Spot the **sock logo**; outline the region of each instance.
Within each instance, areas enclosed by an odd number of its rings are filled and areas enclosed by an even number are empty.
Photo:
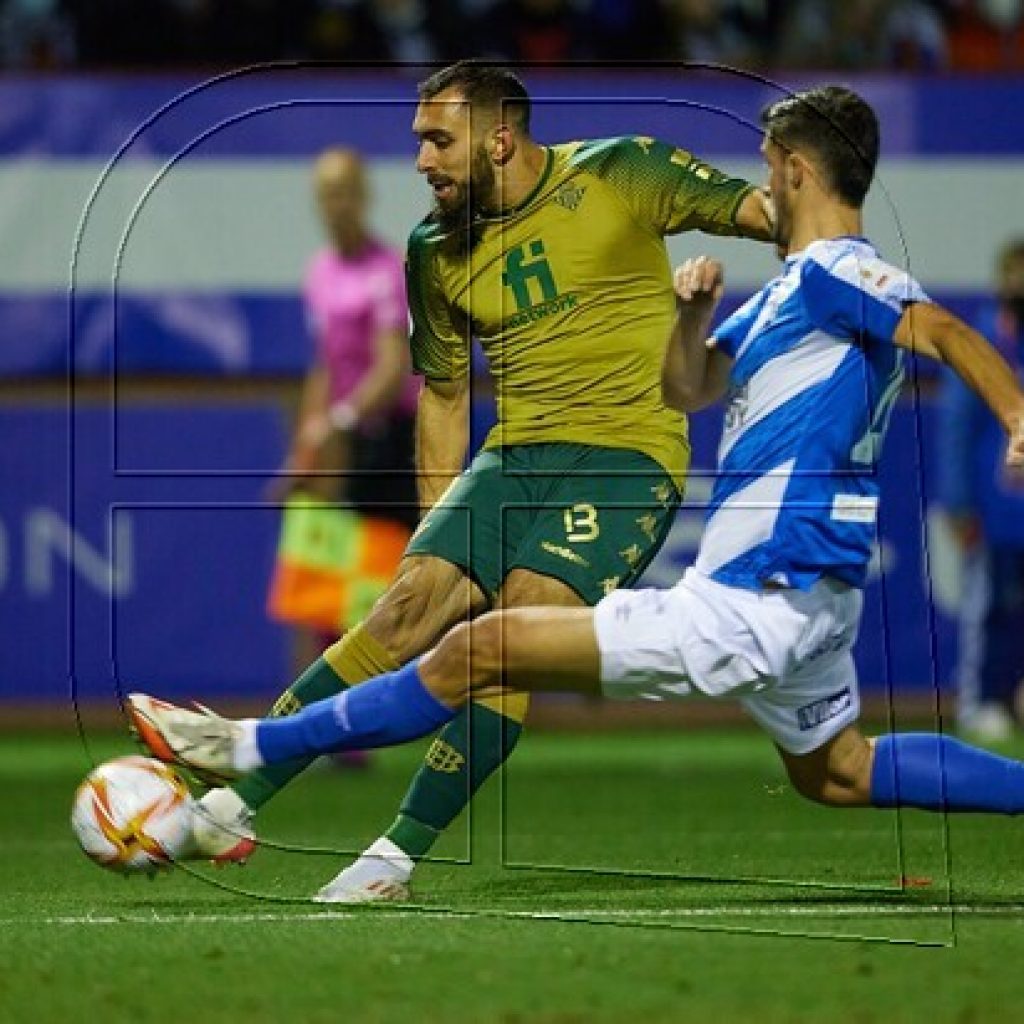
[[[466,760],[463,754],[444,740],[437,738],[431,745],[425,757],[425,765],[435,771],[447,774],[455,774],[460,771]]]
[[[274,704],[270,712],[270,717],[285,717],[290,716],[302,710],[302,703],[298,699],[289,689],[282,693]]]

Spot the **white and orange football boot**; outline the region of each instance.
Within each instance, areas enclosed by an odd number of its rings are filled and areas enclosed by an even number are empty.
[[[184,765],[201,778],[218,783],[242,774],[234,769],[233,754],[240,726],[201,706],[195,712],[137,692],[127,696],[125,704],[131,730],[150,751],[162,761]],[[219,864],[245,862],[255,850],[256,838],[251,826],[252,812],[240,797],[230,789],[215,788],[193,804],[191,840],[177,859],[184,860],[207,860]]]
[[[184,765],[201,778],[215,785],[237,778],[244,773],[235,766],[235,751],[244,731],[239,724],[216,714],[198,703],[195,711],[140,693],[132,693],[125,698],[125,707],[131,729],[159,760]]]

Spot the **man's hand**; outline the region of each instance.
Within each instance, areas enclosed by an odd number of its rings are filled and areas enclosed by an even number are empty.
[[[674,288],[682,308],[687,309],[710,318],[722,297],[724,290],[724,267],[720,262],[704,256],[688,259],[676,269],[674,276]]]
[[[666,406],[681,412],[695,412],[715,402],[725,393],[728,382],[730,360],[715,348],[715,338],[708,333],[712,317],[724,291],[724,269],[721,263],[704,256],[686,260],[674,273],[674,287],[678,300],[677,317],[667,346],[662,369],[662,397]]]

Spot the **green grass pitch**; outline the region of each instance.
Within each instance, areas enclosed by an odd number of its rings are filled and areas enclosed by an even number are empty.
[[[755,731],[591,735],[528,734],[501,781],[491,783],[417,876],[416,904],[388,909],[332,909],[310,903],[307,897],[388,822],[423,747],[382,752],[365,774],[315,768],[267,808],[259,823],[266,844],[245,868],[178,870],[155,881],[119,878],[94,867],[78,852],[67,822],[71,794],[90,762],[74,735],[0,737],[0,1022],[127,1021],[469,1022],[730,1021],[789,1022],[1011,1021],[1024,1019],[1024,825],[1012,819],[830,810],[804,803],[788,789],[769,743]],[[98,760],[133,750],[128,739],[107,735],[91,740]]]

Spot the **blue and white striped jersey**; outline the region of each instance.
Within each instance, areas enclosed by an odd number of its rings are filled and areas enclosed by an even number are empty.
[[[757,590],[767,582],[806,589],[824,575],[857,586],[863,585],[877,527],[878,488],[877,463],[892,408],[904,377],[903,354],[891,341],[906,304],[929,300],[918,284],[904,272],[884,262],[866,239],[846,238],[818,241],[788,259],[782,272],[714,331],[719,349],[733,358],[724,431],[718,452],[718,471],[696,569],[726,584]]]

